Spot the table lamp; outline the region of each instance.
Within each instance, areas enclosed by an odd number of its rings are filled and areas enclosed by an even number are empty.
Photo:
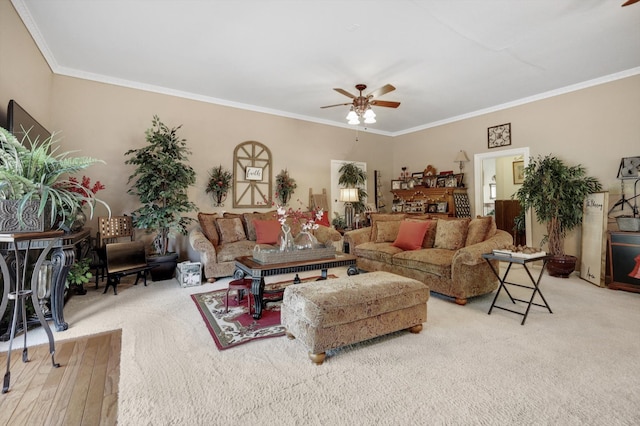
[[[352,229],[353,225],[354,212],[353,203],[359,201],[358,192],[358,188],[341,188],[340,191],[340,201],[346,203],[344,204],[345,210],[345,220],[347,229]]]

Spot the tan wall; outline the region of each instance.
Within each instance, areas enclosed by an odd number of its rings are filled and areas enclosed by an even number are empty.
[[[394,172],[398,175],[403,165],[414,171],[422,170],[428,163],[434,165],[437,170],[458,170],[458,166],[452,161],[459,149],[465,150],[472,161],[465,166],[465,181],[469,187],[472,207],[474,203],[473,155],[487,152],[487,128],[498,124],[511,123],[512,135],[512,145],[503,149],[529,147],[531,156],[552,154],[572,164],[581,164],[585,166],[589,174],[598,178],[606,191],[610,191],[610,200],[613,205],[621,196],[620,182],[616,177],[621,157],[640,155],[640,75],[626,78],[496,112],[397,137],[394,141]],[[576,231],[569,236],[566,246],[566,253],[580,255],[580,232]],[[533,227],[533,243],[538,245],[546,230],[536,222]],[[628,182],[624,190],[628,196],[633,194],[633,184]],[[502,148],[495,148],[490,151],[497,151]],[[613,215],[622,214],[616,210]]]
[[[9,100],[14,99],[44,126],[49,129],[51,122],[51,87],[54,76],[41,53],[9,1],[3,0],[0,4],[0,126],[6,127],[6,110]]]
[[[328,126],[73,78],[53,75],[10,3],[0,1],[0,104],[5,105],[13,97],[50,130],[62,131],[64,149],[81,149],[81,154],[103,159],[108,165],[97,165],[86,171],[89,177],[103,181],[108,189],[98,194],[110,204],[115,214],[128,213],[136,207],[136,200],[126,194],[127,178],[132,170],[124,165],[126,150],[142,146],[145,132],[155,113],[169,126],[183,125],[180,135],[186,139],[192,152],[191,163],[197,173],[197,185],[189,192],[192,199],[202,211],[214,211],[210,199],[204,192],[208,170],[219,163],[231,170],[233,150],[237,144],[250,140],[256,140],[268,146],[272,152],[275,172],[286,167],[299,184],[295,197],[307,202],[308,189],[330,188],[330,159],[366,161],[370,176],[368,190],[373,195],[373,170],[381,170],[384,181],[383,191],[388,194],[390,179],[399,175],[401,166],[408,166],[410,171],[421,171],[430,163],[440,170],[458,170],[458,164],[452,161],[459,149],[465,150],[472,161],[464,166],[465,180],[474,206],[473,155],[487,152],[487,127],[511,122],[513,136],[512,145],[505,148],[530,147],[532,156],[551,153],[571,162],[581,163],[610,190],[612,203],[619,198],[620,184],[616,177],[620,157],[637,155],[640,130],[640,75],[563,95],[393,138],[361,132],[355,142],[355,130]],[[567,246],[568,253],[579,253],[579,233],[574,233]],[[537,224],[534,228],[534,242],[540,240],[544,232]],[[181,239],[176,248],[186,255],[185,241]],[[226,201],[224,209],[231,210],[231,201]],[[187,255],[194,260],[193,253]]]

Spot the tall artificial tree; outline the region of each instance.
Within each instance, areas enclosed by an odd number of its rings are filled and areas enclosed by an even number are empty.
[[[158,116],[154,115],[151,128],[145,131],[147,145],[141,148],[127,151],[125,155],[131,157],[124,162],[137,167],[127,180],[132,186],[127,192],[138,197],[143,206],[132,212],[132,219],[135,226],[157,234],[154,239],[155,252],[160,255],[167,255],[169,238],[176,233],[187,235],[187,225],[194,219],[184,215],[195,210],[197,206],[188,199],[188,187],[196,183],[195,171],[187,163],[188,155],[191,154],[186,145],[186,140],[178,138],[177,133],[181,126],[170,128],[161,122]]]

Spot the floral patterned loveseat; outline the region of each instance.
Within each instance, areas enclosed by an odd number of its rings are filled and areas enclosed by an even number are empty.
[[[254,246],[258,245],[262,248],[275,248],[276,243],[280,228],[276,211],[261,213],[234,213],[226,212],[221,215],[217,213],[198,213],[199,226],[192,228],[189,234],[189,241],[192,248],[199,253],[205,276],[209,282],[213,282],[216,278],[232,276],[235,270],[235,257],[253,255]],[[320,243],[332,242],[337,248],[341,249],[342,236],[335,229],[321,225],[313,233]],[[300,222],[287,217],[287,223],[291,225],[293,236],[300,231]],[[311,213],[305,216],[311,217]]]
[[[351,231],[345,233],[344,242],[349,244],[351,253],[357,255],[357,267],[367,271],[386,271],[421,281],[429,286],[430,291],[454,298],[456,303],[462,305],[466,304],[468,298],[493,292],[497,288],[499,283],[486,261],[482,258],[482,254],[513,243],[512,237],[508,232],[497,230],[493,217],[433,219],[429,216],[408,215],[400,214],[371,214],[372,226]]]

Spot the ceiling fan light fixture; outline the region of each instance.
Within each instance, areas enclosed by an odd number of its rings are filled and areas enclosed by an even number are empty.
[[[352,125],[356,125],[360,124],[360,122],[358,117],[354,112],[355,117],[351,118],[348,122],[348,124]]]
[[[353,124],[355,123],[350,123],[354,120],[358,120],[358,116],[354,110],[352,106],[349,112],[346,117],[346,119],[350,121],[349,124]]]
[[[375,119],[376,115],[372,109],[371,106],[368,106],[368,107],[364,113],[364,115],[363,115],[365,119]],[[376,120],[372,121],[375,122],[375,121]],[[366,120],[365,122],[367,122]]]
[[[365,116],[364,123],[368,124],[372,124],[377,122],[376,121],[374,117],[370,116],[371,117],[366,117],[366,113]]]

